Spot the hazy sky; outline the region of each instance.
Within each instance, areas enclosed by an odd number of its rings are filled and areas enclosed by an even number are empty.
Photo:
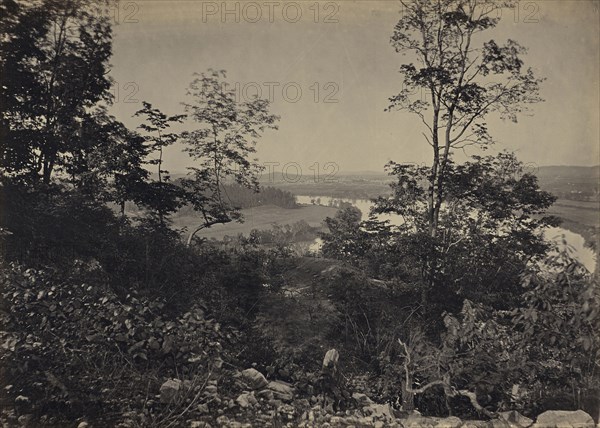
[[[305,172],[315,163],[336,162],[342,171],[381,170],[388,160],[426,162],[431,158],[430,149],[421,136],[422,129],[411,114],[385,111],[389,97],[401,90],[401,77],[397,70],[405,59],[394,51],[389,42],[393,28],[400,16],[400,3],[393,0],[382,1],[290,2],[260,0],[255,2],[121,0],[116,19],[112,75],[117,82],[119,97],[111,112],[132,127],[140,122],[130,116],[147,100],[168,114],[181,113],[186,89],[194,74],[211,68],[228,70],[228,81],[239,84],[249,97],[260,88],[264,97],[273,96],[272,111],[281,116],[280,130],[267,132],[258,147],[258,157],[265,162],[297,162]],[[490,132],[499,141],[493,150],[509,149],[516,151],[522,160],[540,165],[592,165],[600,163],[600,92],[600,31],[599,0],[522,1],[518,10],[505,10],[500,25],[484,37],[501,42],[511,37],[530,49],[525,63],[547,79],[542,88],[543,103],[535,105],[533,117],[521,117],[518,124],[489,119]],[[167,168],[181,172],[191,163],[175,148],[167,153]]]

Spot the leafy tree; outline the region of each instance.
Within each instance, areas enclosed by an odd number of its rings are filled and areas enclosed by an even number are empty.
[[[238,101],[235,90],[227,86],[225,71],[210,70],[206,73],[196,74],[187,91],[192,100],[184,104],[186,113],[197,125],[197,129],[182,133],[183,141],[188,145],[187,150],[195,162],[195,166],[190,168],[194,177],[183,181],[193,207],[203,215],[204,223],[190,233],[188,243],[200,229],[219,223],[225,223],[239,217],[239,212],[232,207],[223,191],[223,185],[228,179],[246,187],[258,190],[258,175],[262,169],[256,160],[249,157],[254,153],[257,141],[266,129],[277,129],[276,123],[280,118],[269,113],[269,101],[257,98],[249,101]]]
[[[82,122],[88,110],[100,102],[110,102],[112,98],[110,91],[111,80],[108,76],[108,63],[111,53],[111,32],[110,17],[100,4],[85,0],[47,0],[37,3],[24,3],[7,0],[2,3],[2,11],[7,14],[3,19],[3,32],[0,44],[0,103],[2,107],[2,166],[7,173],[25,178],[29,181],[42,181],[45,185],[50,183],[54,171],[70,164],[78,140]]]
[[[518,114],[527,110],[527,105],[540,101],[539,88],[542,79],[536,78],[531,69],[525,69],[521,58],[526,49],[511,39],[502,45],[492,40],[480,46],[475,46],[482,33],[495,27],[499,20],[497,13],[501,9],[512,5],[513,1],[481,0],[400,0],[405,12],[394,29],[391,42],[398,53],[409,55],[412,62],[401,64],[400,71],[403,76],[403,91],[391,98],[389,110],[401,110],[415,114],[425,127],[424,138],[433,150],[433,162],[427,177],[427,215],[428,233],[433,239],[438,235],[440,212],[445,199],[448,172],[453,150],[470,145],[485,147],[493,142],[485,121],[490,114],[497,113],[502,117],[516,122]],[[421,96],[426,90],[428,95]]]
[[[539,189],[536,177],[523,171],[523,166],[512,153],[502,153],[496,156],[476,157],[460,166],[448,161],[443,185],[446,191],[437,224],[438,234],[434,239],[429,235],[427,178],[429,172],[427,167],[391,163],[388,168],[397,181],[391,184],[393,194],[390,198],[380,197],[375,202],[374,213],[390,213],[400,216],[403,222],[393,230],[407,252],[418,256],[423,282],[422,289],[424,305],[439,303],[440,308],[447,310],[459,309],[464,298],[506,308],[520,295],[519,277],[529,262],[540,260],[549,248],[540,233],[544,226],[559,224],[556,218],[542,214],[555,201],[555,197]]]
[[[148,164],[157,165],[157,172],[158,180],[147,185],[147,198],[145,198],[144,204],[154,209],[158,216],[160,224],[164,225],[165,216],[174,211],[181,205],[178,200],[182,195],[181,189],[173,184],[168,183],[169,179],[168,172],[163,169],[163,149],[175,143],[179,137],[177,133],[167,132],[173,123],[181,123],[186,115],[181,115],[167,116],[158,109],[153,107],[150,103],[143,101],[143,108],[135,113],[135,116],[145,116],[147,121],[138,127],[147,132],[146,142],[149,143],[148,152],[151,153],[158,152],[158,158],[147,161]]]
[[[323,241],[322,252],[324,256],[334,258],[353,261],[355,262],[366,254],[366,232],[361,229],[361,220],[362,214],[360,210],[353,206],[338,210],[334,218],[327,217],[324,222],[330,232],[322,233],[321,237]]]

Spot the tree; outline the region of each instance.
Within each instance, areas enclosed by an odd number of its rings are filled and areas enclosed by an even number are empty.
[[[395,27],[391,40],[392,45],[398,53],[411,55],[412,62],[401,64],[400,71],[403,76],[403,91],[391,98],[389,110],[396,109],[412,113],[419,117],[425,129],[424,136],[427,143],[432,147],[433,161],[427,179],[427,213],[428,233],[433,239],[437,236],[440,213],[446,192],[446,176],[453,151],[471,144],[485,148],[494,141],[489,134],[485,120],[491,113],[499,113],[502,118],[516,122],[518,114],[527,110],[529,104],[539,102],[539,85],[543,80],[535,77],[531,69],[524,69],[521,57],[527,50],[511,39],[501,46],[492,40],[479,47],[475,47],[476,40],[482,32],[494,28],[499,20],[497,12],[503,8],[513,5],[514,1],[478,0],[400,0],[405,12]],[[424,90],[428,92],[426,97],[420,97]]]
[[[519,277],[528,263],[542,260],[549,247],[541,234],[543,227],[558,224],[558,218],[542,214],[557,198],[539,189],[536,177],[524,172],[522,163],[511,153],[502,153],[496,156],[474,156],[472,160],[461,165],[447,162],[443,185],[445,192],[444,203],[438,214],[436,238],[429,235],[427,182],[429,171],[427,167],[391,163],[388,168],[397,181],[391,184],[393,192],[391,197],[380,197],[375,202],[373,213],[392,213],[401,217],[403,221],[395,230],[393,242],[402,244],[404,251],[417,256],[422,274],[422,303],[430,308],[439,304],[438,310],[459,309],[464,298],[506,309],[521,293]]]
[[[188,244],[199,230],[218,223],[226,223],[241,217],[238,211],[232,207],[223,191],[223,185],[228,179],[246,187],[258,190],[258,175],[262,169],[257,160],[249,157],[254,153],[257,141],[266,129],[277,129],[278,116],[269,113],[269,101],[257,98],[249,101],[238,101],[234,88],[229,88],[225,80],[226,76],[225,71],[210,70],[206,73],[196,74],[188,89],[191,101],[184,104],[186,112],[197,125],[197,129],[183,133],[182,138],[192,159],[197,163],[190,169],[194,178],[181,181],[188,192],[189,200],[197,211],[201,213],[204,219],[204,223],[190,233]]]
[[[88,110],[100,102],[110,102],[112,98],[110,91],[111,80],[108,76],[108,63],[111,53],[111,28],[109,14],[98,3],[86,0],[45,0],[39,3],[23,3],[6,0],[1,7],[8,16],[3,19],[3,32],[0,44],[0,103],[2,107],[2,165],[6,172],[36,182],[40,180],[47,185],[56,169],[68,165],[73,154],[73,146],[78,141],[82,122]]]
[[[146,142],[149,143],[148,152],[150,153],[158,152],[158,157],[147,162],[148,164],[157,165],[157,181],[149,184],[145,205],[152,207],[158,215],[160,224],[164,226],[164,220],[166,215],[176,210],[180,204],[176,201],[181,197],[182,193],[179,187],[169,183],[169,176],[164,174],[168,174],[168,171],[163,170],[163,149],[175,143],[179,137],[176,133],[166,132],[175,123],[181,123],[186,115],[181,115],[167,116],[158,109],[153,107],[150,103],[143,101],[143,108],[135,113],[135,116],[145,116],[147,121],[138,127],[147,132]]]

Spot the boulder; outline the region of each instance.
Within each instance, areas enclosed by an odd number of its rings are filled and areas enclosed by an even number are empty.
[[[373,402],[366,394],[356,392],[352,394],[352,397],[356,402],[359,408],[369,406],[374,403]]]
[[[273,392],[275,398],[284,401],[292,401],[294,397],[294,388],[289,384],[285,382],[281,381],[272,381],[268,383],[267,388]]]
[[[253,368],[248,368],[250,369],[243,370],[241,374],[244,381],[251,389],[259,389],[265,387],[268,383],[268,382],[264,375],[257,370]]]
[[[532,425],[534,421],[533,420],[522,415],[518,411],[512,410],[514,411],[508,411],[499,413],[499,419],[503,420],[507,422],[511,428],[524,428],[528,427]]]
[[[182,382],[177,379],[170,379],[164,382],[160,388],[160,399],[162,403],[169,403],[175,399],[179,395],[182,388]]]
[[[239,406],[243,408],[247,408],[252,406],[256,404],[257,402],[256,398],[255,398],[253,393],[242,393],[237,397],[236,401]]]
[[[535,423],[531,428],[594,428],[595,424],[593,418],[588,414],[582,410],[575,411],[546,411],[538,416]]]

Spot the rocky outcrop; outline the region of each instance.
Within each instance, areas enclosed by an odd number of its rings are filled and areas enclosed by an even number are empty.
[[[588,414],[582,410],[575,411],[547,411],[541,414],[537,417],[536,421],[532,426],[532,428],[593,428],[595,425],[593,418]]]

